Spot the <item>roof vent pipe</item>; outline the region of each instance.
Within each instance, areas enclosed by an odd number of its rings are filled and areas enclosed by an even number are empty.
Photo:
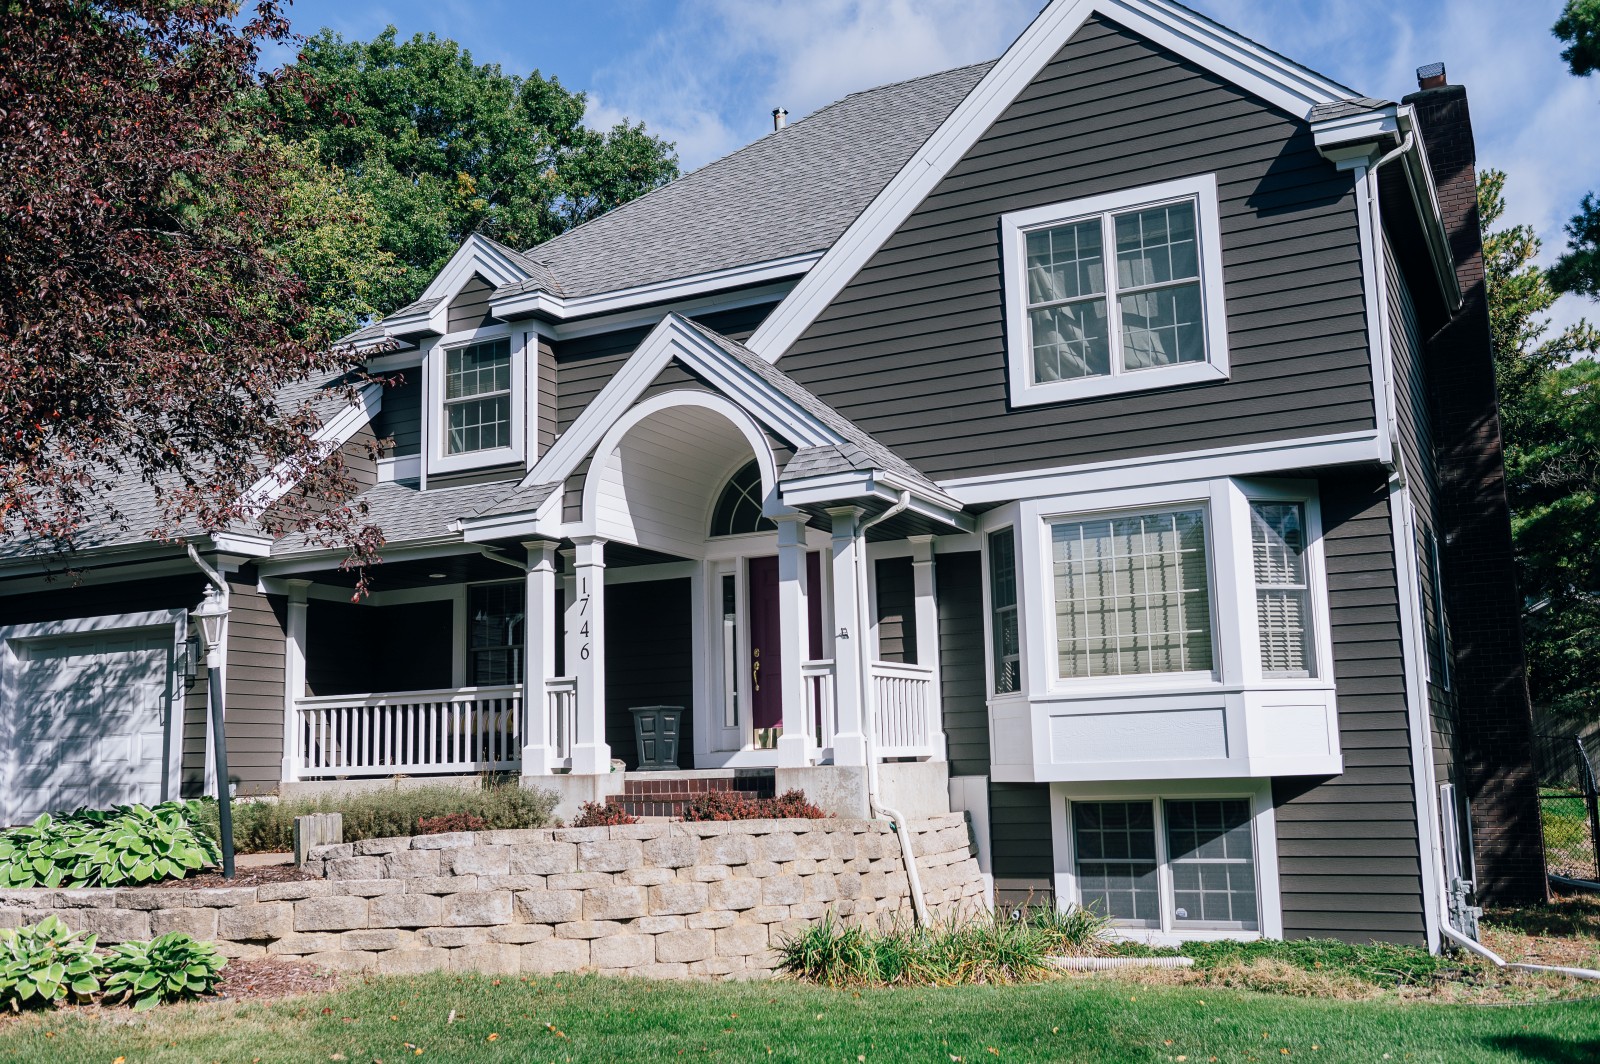
[[[1442,87],[1447,84],[1445,63],[1439,62],[1419,67],[1416,72],[1419,89],[1426,90]]]
[[[786,125],[786,121],[788,113],[786,109],[780,107],[773,109],[772,114],[774,131],[782,130]]]

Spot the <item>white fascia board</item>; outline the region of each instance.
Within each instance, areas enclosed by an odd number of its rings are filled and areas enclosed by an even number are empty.
[[[313,438],[318,450],[316,461],[320,462],[344,444],[381,411],[383,385],[373,382],[360,387],[356,402],[346,406],[324,423]],[[280,463],[266,475],[257,481],[246,494],[248,513],[253,517],[289,493],[298,482],[292,464],[286,461]]]
[[[1312,124],[1313,141],[1317,149],[1325,155],[1335,147],[1361,141],[1381,142],[1386,138],[1391,138],[1392,142],[1397,142],[1401,136],[1397,108],[1392,106],[1381,110],[1371,111],[1319,121]]]
[[[232,532],[215,533],[210,537],[213,548],[220,552],[252,558],[263,558],[270,557],[273,539],[267,536]]]
[[[491,300],[491,312],[505,321],[535,316],[559,322],[613,313],[643,306],[701,296],[731,288],[765,283],[805,275],[823,256],[824,252],[816,251],[582,297],[568,298],[537,290]]]
[[[515,324],[519,327],[542,328],[558,340],[567,340],[629,328],[653,326],[672,312],[687,316],[727,311],[768,303],[776,303],[789,293],[799,278],[798,276],[754,287],[741,287],[732,291],[718,291],[702,296],[665,303],[654,303],[641,307],[552,325],[532,319],[522,319]]]
[[[1222,477],[1264,475],[1291,470],[1381,462],[1380,433],[1370,430],[1282,441],[1150,456],[1124,460],[1026,470],[941,481],[939,486],[964,505],[990,504],[1048,495],[1066,495],[1097,492],[1137,486],[1184,482]]]
[[[1350,98],[1357,93],[1293,63],[1168,0],[1053,0],[869,205],[797,287],[755,332],[746,345],[769,361],[776,362],[1076,32],[1091,15],[1101,14],[1301,119],[1314,105]]]
[[[912,493],[906,511],[952,526],[963,532],[971,532],[975,526],[974,517],[960,512],[960,503],[952,498],[947,501],[928,498],[925,489],[905,485],[901,479],[880,471],[868,470],[795,479],[779,485],[779,497],[784,505],[796,508],[804,506],[821,507],[832,505],[851,505],[867,495],[889,504],[896,504],[904,491]]]

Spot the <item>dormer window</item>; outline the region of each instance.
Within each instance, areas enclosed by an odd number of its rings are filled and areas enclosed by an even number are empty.
[[[1006,275],[1009,377],[1013,405],[1028,405],[1226,378],[1227,360],[1215,179],[1206,176],[1007,214],[1001,220]]]
[[[512,371],[509,339],[503,338],[446,350],[445,370],[445,442],[447,455],[463,454],[512,446]]]

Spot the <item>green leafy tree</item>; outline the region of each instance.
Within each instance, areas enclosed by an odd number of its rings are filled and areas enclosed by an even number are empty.
[[[1581,718],[1600,714],[1600,588],[1600,432],[1600,366],[1589,357],[1600,349],[1600,333],[1583,320],[1551,336],[1548,312],[1558,297],[1549,274],[1534,262],[1542,245],[1530,226],[1493,227],[1505,215],[1504,173],[1491,170],[1479,175],[1478,198],[1484,245],[1487,287],[1519,580],[1528,608],[1525,618],[1530,684],[1536,704],[1566,717]]]
[[[317,145],[321,160],[341,171],[353,191],[376,206],[382,248],[410,270],[398,284],[385,289],[374,305],[384,313],[415,297],[468,234],[477,231],[519,248],[528,248],[675,178],[679,170],[672,145],[625,121],[604,132],[584,125],[587,97],[535,72],[526,77],[504,73],[497,64],[479,65],[454,42],[420,34],[402,43],[391,26],[371,42],[349,41],[327,29],[307,40],[287,83],[296,91],[272,93],[271,105],[282,134],[290,140]]]
[[[1550,272],[1551,283],[1559,290],[1600,298],[1600,202],[1591,192],[1582,202],[1579,213],[1572,218],[1566,228],[1569,239],[1567,250]],[[1574,76],[1584,77],[1600,69],[1600,0],[1569,0],[1553,29],[1554,34],[1568,45],[1560,54]]]

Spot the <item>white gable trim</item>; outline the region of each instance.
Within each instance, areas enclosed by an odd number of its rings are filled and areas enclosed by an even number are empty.
[[[369,424],[381,410],[383,385],[370,382],[359,389],[355,402],[346,406],[325,422],[312,439],[317,444],[316,461],[320,462],[351,439],[361,428]],[[288,494],[300,480],[296,464],[284,460],[254,484],[245,495],[247,517],[253,519],[274,503]]]
[[[788,296],[747,341],[747,347],[772,363],[778,360],[1076,32],[1095,13],[1107,17],[1297,117],[1306,117],[1314,105],[1353,97],[1356,93],[1293,63],[1169,0],[1053,0]]]
[[[436,300],[436,304],[429,309],[393,315],[382,322],[386,335],[392,338],[421,331],[442,335],[446,332],[449,303],[474,274],[480,274],[495,288],[527,279],[528,273],[501,249],[478,234],[471,234],[425,289],[416,302]]]
[[[676,356],[747,410],[754,410],[798,447],[843,443],[822,423],[738,363],[678,315],[669,315],[647,336],[634,353],[523,479],[522,486],[563,482],[634,403],[652,381]]]

